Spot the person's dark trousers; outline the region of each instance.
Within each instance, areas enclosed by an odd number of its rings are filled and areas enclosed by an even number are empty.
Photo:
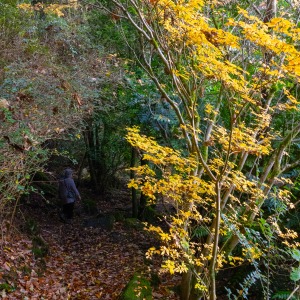
[[[63,213],[66,219],[72,219],[73,217],[74,206],[74,202],[70,203],[68,203],[63,205]]]

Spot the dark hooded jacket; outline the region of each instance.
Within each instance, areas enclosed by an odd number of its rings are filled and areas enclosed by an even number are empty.
[[[72,173],[73,173],[71,169],[66,169],[64,172],[64,177],[59,180],[59,196],[60,198],[63,202],[63,204],[71,203],[75,202],[76,198],[80,198],[80,195],[75,185],[75,183],[72,177]]]

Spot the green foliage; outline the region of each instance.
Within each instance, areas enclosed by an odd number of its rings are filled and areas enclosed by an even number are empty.
[[[240,289],[238,290],[236,295],[232,293],[232,292],[229,288],[225,288],[227,292],[227,295],[228,299],[232,300],[243,299],[248,299],[248,296],[249,290],[253,284],[254,285],[261,277],[261,275],[256,271],[254,271],[249,274],[246,277],[243,281],[243,282],[238,285],[240,285]]]
[[[57,139],[64,139],[79,140],[83,117],[91,108],[90,104],[91,94],[94,87],[88,79],[94,75],[88,70],[89,60],[94,61],[96,53],[90,47],[89,41],[85,36],[80,22],[76,24],[71,16],[63,18],[53,15],[46,15],[42,18],[36,14],[17,7],[15,2],[3,1],[0,4],[0,29],[1,43],[0,65],[3,66],[0,79],[0,98],[3,103],[8,103],[7,107],[1,109],[1,125],[0,178],[1,202],[0,209],[9,214],[9,209],[3,210],[4,206],[12,201],[18,201],[22,194],[32,192],[30,183],[35,173],[41,170],[51,155],[59,153],[53,148],[49,150],[48,145],[54,144]],[[55,196],[54,186],[40,184],[39,190],[44,190],[44,194],[48,196]],[[79,9],[77,17],[82,18]],[[33,8],[29,5],[29,9]]]
[[[196,266],[193,270],[208,281],[203,284],[211,287],[220,262],[230,250],[225,247],[239,243],[243,246],[245,259],[251,261],[257,270],[247,276],[241,286],[242,296],[246,297],[255,280],[264,278],[258,271],[259,264],[269,267],[278,254],[277,237],[283,235],[278,225],[291,225],[298,229],[296,218],[298,211],[284,224],[282,218],[291,205],[286,191],[291,190],[298,199],[297,187],[292,189],[287,185],[280,189],[274,182],[281,172],[288,173],[298,159],[299,147],[296,136],[286,139],[299,122],[299,111],[282,108],[299,95],[295,68],[288,69],[289,52],[276,53],[278,43],[286,42],[285,47],[293,44],[287,33],[277,33],[268,25],[260,23],[252,16],[248,19],[239,12],[238,5],[254,14],[259,6],[249,5],[249,1],[225,1],[224,5],[206,3],[202,14],[199,7],[188,10],[192,1],[170,1],[162,6],[153,5],[154,1],[138,1],[141,14],[131,4],[127,11],[141,28],[139,33],[127,19],[118,17],[123,12],[110,1],[100,1],[108,10],[94,10],[92,5],[74,12],[70,11],[62,18],[52,14],[45,15],[18,9],[16,0],[5,0],[0,3],[0,55],[0,97],[9,102],[9,106],[1,109],[0,150],[0,213],[5,212],[4,203],[12,203],[14,208],[22,194],[31,192],[31,181],[36,171],[41,170],[51,155],[57,159],[57,165],[63,162],[89,164],[91,177],[95,187],[102,192],[116,184],[116,177],[125,177],[130,155],[130,148],[123,137],[127,126],[140,125],[142,132],[156,137],[160,145],[181,150],[180,154],[169,151],[154,168],[157,152],[145,153],[153,159],[150,165],[153,169],[152,191],[145,183],[151,176],[137,178],[137,184],[154,199],[158,193],[164,192],[170,202],[178,208],[175,215],[166,215],[167,221],[176,225],[172,236],[158,230],[163,241],[170,241],[184,251],[183,264],[177,265],[176,272],[185,272],[193,260]],[[170,159],[182,160],[191,155],[195,161],[188,160],[189,169],[180,170],[180,164],[165,163]],[[45,245],[36,237],[34,250],[36,256],[41,257],[47,253]],[[286,1],[278,1],[278,6],[292,18],[297,17],[296,12],[288,12]],[[259,27],[265,27],[269,43],[261,44]],[[152,221],[156,215],[151,206],[146,206],[145,219]],[[300,278],[299,266],[291,269],[291,280],[297,282]],[[229,18],[246,21],[246,28],[240,28],[238,23],[227,24]],[[94,201],[86,200],[83,205],[91,212],[95,209]],[[223,231],[219,234],[212,226],[218,217]],[[207,240],[207,244],[193,247],[189,240]],[[29,222],[28,228],[32,235],[37,236],[38,232],[34,223]],[[226,41],[232,32],[240,41],[239,49],[232,40]],[[222,202],[222,216],[217,216],[216,201]],[[198,21],[202,22],[197,33],[189,36]],[[180,15],[180,9],[172,9],[171,2],[189,13]],[[220,183],[220,198],[215,195],[215,183]],[[300,254],[298,250],[290,254],[298,263]],[[127,219],[128,225],[138,229],[140,225]],[[174,272],[174,261],[167,261],[169,269]],[[55,195],[44,186],[39,186],[50,195]],[[145,36],[140,32],[148,32],[151,40]],[[160,189],[155,190],[157,183],[161,183]],[[215,243],[215,256],[211,247]],[[206,274],[207,265],[212,271]],[[280,72],[272,75],[269,70]],[[199,256],[199,248],[205,250]],[[269,51],[272,59],[266,58]],[[86,149],[86,156],[80,152]],[[142,149],[141,154],[150,150]]]
[[[192,238],[195,237],[199,239],[199,238],[206,237],[209,233],[209,229],[207,227],[203,226],[197,226],[193,231],[192,235],[191,236]]]
[[[137,38],[136,34],[132,26],[128,23],[118,28],[115,18],[114,14],[105,14],[101,11],[91,10],[87,16],[88,23],[89,27],[88,28],[90,37],[92,41],[100,47],[105,48],[107,52],[113,53],[117,52],[122,56],[128,57],[128,55],[131,51],[130,46],[124,40],[124,33],[127,37],[127,41],[130,45],[134,45]]]
[[[7,283],[0,283],[0,289],[1,291],[5,290],[7,292],[11,292],[15,290],[16,288],[13,286]]]
[[[300,267],[296,267],[298,268],[292,268],[291,275],[290,273],[290,278],[291,280],[296,282],[300,280]]]
[[[296,249],[293,249],[291,252],[291,254],[292,258],[296,260],[296,261],[300,263],[300,250]]]
[[[290,279],[295,282],[296,282],[300,280],[300,250],[298,249],[292,249],[290,252],[291,257],[299,263],[298,267],[293,267],[290,274]]]
[[[299,299],[295,296],[290,297],[291,293],[290,291],[278,291],[280,292],[276,292],[272,297],[272,299],[277,299],[284,300],[288,299],[292,300],[296,300]]]
[[[6,0],[0,2],[0,23],[2,30],[0,30],[0,36],[5,39],[11,37],[15,34],[18,34],[22,28],[22,26],[26,24],[26,21],[22,17],[16,5],[17,5],[18,1],[12,0]],[[3,29],[5,29],[5,33],[4,31]]]
[[[295,248],[296,249],[289,250],[288,253],[297,263],[298,261],[298,266],[296,267],[292,267],[291,270],[290,274],[290,278],[294,283],[298,283],[300,279],[300,250]],[[298,296],[294,295],[297,290],[298,290],[299,286],[299,285],[292,291],[294,292],[288,291],[279,291],[275,293],[272,297],[272,299],[294,299],[294,300],[298,299]]]
[[[271,21],[258,12],[257,8],[244,1],[229,1],[225,4],[191,1],[162,1],[139,2],[139,6],[134,6],[133,1],[116,1],[123,10],[118,10],[125,20],[131,20],[141,34],[140,40],[144,42],[136,55],[161,94],[160,103],[166,101],[175,112],[182,134],[185,145],[179,145],[182,151],[179,156],[166,147],[162,151],[150,138],[147,142],[138,137],[130,141],[132,145],[138,148],[150,162],[149,168],[134,168],[137,176],[128,186],[142,190],[154,204],[159,193],[165,196],[177,207],[177,216],[166,216],[171,228],[170,233],[161,228],[150,228],[160,235],[165,248],[161,252],[169,258],[163,266],[172,274],[177,271],[181,273],[186,271],[185,267],[189,268],[206,282],[209,276],[210,297],[215,300],[215,277],[221,258],[233,250],[238,243],[242,244],[244,257],[254,265],[256,271],[246,278],[242,288],[244,297],[255,280],[260,279],[265,298],[269,293],[270,271],[266,277],[260,273],[260,260],[264,261],[269,271],[279,252],[278,239],[290,244],[296,233],[283,229],[281,220],[288,209],[292,207],[287,184],[292,184],[283,176],[293,167],[294,157],[298,167],[300,162],[294,147],[299,133],[299,105],[294,80],[299,78],[299,71],[288,67],[289,61],[285,55],[290,56],[292,61],[297,60],[300,55],[294,47],[298,43],[299,35],[289,38],[289,31],[296,30],[297,25],[280,18]],[[212,217],[207,223],[212,233],[207,235],[207,244],[199,245],[196,252],[189,243],[191,234],[202,236],[203,232],[193,231],[194,221]],[[219,195],[207,195],[194,185],[189,190],[188,174],[195,175],[205,182],[198,185],[212,184],[217,191],[220,183]],[[188,172],[178,172],[178,166],[169,158],[185,157],[185,149],[196,161],[196,167]],[[172,119],[162,114],[153,114],[152,119],[166,125]],[[195,258],[209,256],[203,267]],[[174,132],[166,129],[163,144]],[[284,68],[289,69],[290,75],[279,77]],[[267,13],[275,17],[276,13],[267,5]],[[201,21],[201,5],[207,19]],[[159,249],[151,249],[150,254],[160,254]],[[277,48],[283,42],[287,51]],[[235,227],[237,232],[229,233],[230,227]],[[180,252],[186,250],[184,258],[180,259]],[[276,29],[277,22],[281,22],[282,29]],[[196,268],[191,267],[193,259],[197,264]],[[217,39],[222,31],[222,41]],[[203,282],[198,285],[204,291]],[[203,275],[208,268],[210,274]],[[201,217],[193,216],[201,212]],[[202,32],[204,23],[206,32]],[[198,200],[200,205],[194,208]],[[211,207],[205,206],[211,201]],[[199,28],[195,30],[198,21]],[[256,147],[265,144],[260,149]],[[213,247],[211,253],[208,247]],[[246,10],[239,9],[238,5]]]

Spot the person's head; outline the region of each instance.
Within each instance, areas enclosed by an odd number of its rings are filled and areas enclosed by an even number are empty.
[[[73,171],[72,169],[68,168],[64,170],[64,177],[67,178],[72,177]]]

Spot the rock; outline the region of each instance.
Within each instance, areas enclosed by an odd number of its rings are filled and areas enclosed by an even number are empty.
[[[135,273],[124,289],[119,298],[119,300],[151,300],[153,299],[152,294],[152,288],[149,280],[148,280],[138,273]]]

